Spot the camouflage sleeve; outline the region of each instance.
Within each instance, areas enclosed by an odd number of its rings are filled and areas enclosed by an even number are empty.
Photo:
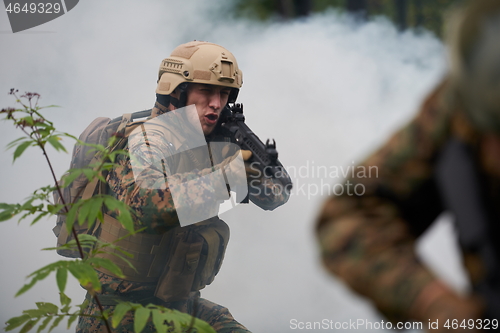
[[[215,203],[218,199],[216,193],[221,193],[221,189],[215,189],[214,186],[221,185],[210,181],[205,175],[212,173],[213,169],[209,168],[182,173],[172,174],[170,168],[172,153],[168,142],[162,137],[149,137],[147,145],[145,142],[130,143],[126,150],[128,154],[120,155],[116,161],[116,165],[107,176],[107,181],[114,196],[128,205],[132,209],[138,227],[147,227],[147,232],[154,233],[163,233],[180,224],[172,195],[173,190],[182,194],[182,202],[176,201],[177,210],[181,204],[187,207],[197,207],[203,210],[203,203]]]
[[[405,127],[390,138],[386,144],[353,170],[352,175],[344,184],[344,195],[330,197],[325,204],[318,220],[317,231],[324,264],[328,270],[338,276],[357,292],[371,299],[382,313],[392,320],[415,319],[415,304],[425,288],[434,283],[436,279],[432,273],[420,263],[414,252],[415,237],[429,226],[442,209],[433,178],[435,155],[449,134],[449,116],[440,103],[444,85],[440,85],[428,98],[415,118]]]
[[[281,182],[277,179],[256,175],[249,174],[247,180],[248,178],[249,200],[259,207],[265,210],[272,210],[284,204],[288,201],[290,195],[289,191],[285,189]],[[252,167],[246,164],[246,168],[250,168]]]

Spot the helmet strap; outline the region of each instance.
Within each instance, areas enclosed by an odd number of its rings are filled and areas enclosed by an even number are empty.
[[[178,109],[183,107],[186,106],[187,101],[187,97],[188,83],[181,83],[173,92],[178,98],[173,96],[173,94],[169,95],[169,101],[172,106]]]
[[[171,101],[171,99],[170,95],[166,95],[156,94],[156,105],[161,112],[163,113],[168,111],[168,107]]]

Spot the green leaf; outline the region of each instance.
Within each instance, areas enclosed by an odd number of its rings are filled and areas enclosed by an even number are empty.
[[[198,333],[216,333],[216,331],[206,322],[197,318],[195,318],[193,327],[194,326],[196,328]]]
[[[0,203],[0,209],[8,209],[12,207],[13,205],[14,204]]]
[[[121,210],[119,215],[117,216],[117,220],[124,226],[126,230],[132,233],[134,233],[134,225],[132,217],[129,211],[125,209],[129,209],[124,207],[124,210]]]
[[[88,209],[88,216],[87,218],[89,230],[93,225],[98,217],[98,214],[101,210],[103,203],[104,199],[101,197],[95,197],[90,200],[88,204],[90,206]]]
[[[7,221],[11,219],[14,215],[11,212],[7,211],[2,211],[4,212],[0,212],[0,222]]]
[[[122,278],[126,277],[123,274],[121,269],[114,263],[110,260],[109,259],[93,257],[86,261],[89,263],[96,265],[97,267],[101,267],[106,269],[113,273],[113,274]]]
[[[32,279],[29,283],[24,285],[16,294],[16,297],[24,293],[36,284],[36,282],[45,279],[52,271],[56,270],[60,267],[64,267],[72,263],[71,261],[61,260],[63,261],[58,261],[45,266],[38,270],[30,274],[28,277],[32,277]]]
[[[31,126],[35,125],[34,124],[34,120],[32,116],[26,116],[28,117],[24,117],[20,119],[19,119],[18,123],[27,122],[25,123]]]
[[[60,133],[60,135],[76,140],[78,143],[78,138],[75,136],[71,134],[65,132],[61,132],[63,133]]]
[[[73,276],[78,279],[79,283],[86,289],[91,288],[96,291],[100,291],[101,289],[100,280],[99,282],[98,276],[96,272],[91,265],[85,262],[77,261],[73,261],[68,267],[68,269]]]
[[[55,105],[51,105],[47,106],[39,107],[39,109],[52,108],[58,108],[61,106]]]
[[[39,310],[43,312],[44,315],[53,314],[57,314],[59,310],[58,306],[57,306],[54,304],[46,302],[37,302],[36,304]]]
[[[113,313],[112,318],[112,324],[113,328],[116,328],[120,323],[123,318],[128,311],[132,309],[132,306],[128,303],[120,302],[122,303],[117,304]]]
[[[171,325],[169,325],[169,315],[163,311],[158,309],[153,309],[152,311],[153,323],[157,332],[160,333],[166,333],[167,329],[171,327]]]
[[[97,172],[92,169],[82,169],[83,174],[86,176],[89,182],[97,175]]]
[[[62,183],[64,187],[68,187],[71,183],[83,173],[82,170],[83,169],[70,169],[69,171],[62,176]]]
[[[102,317],[106,319],[107,321],[110,317],[110,309],[107,309],[102,312]]]
[[[50,214],[48,211],[41,211],[39,215],[34,218],[30,225],[33,225],[41,219],[41,218]]]
[[[11,204],[1,203],[0,205],[0,209],[4,210],[0,212],[0,222],[9,220],[14,216],[19,213],[21,205],[17,204]]]
[[[68,320],[67,329],[69,330],[73,322],[77,319],[78,319],[78,315],[73,315],[71,316],[70,316]]]
[[[33,207],[32,203],[36,200],[36,197],[30,196],[32,197],[28,197],[28,199],[21,205],[21,209],[24,210],[29,210]]]
[[[7,326],[5,328],[6,331],[10,331],[22,325],[27,321],[31,319],[31,318],[29,315],[25,314],[22,315],[17,317],[10,318],[6,323]]]
[[[27,141],[18,145],[15,151],[14,152],[13,157],[13,161],[14,163],[16,159],[22,155],[22,154],[32,143],[31,141]]]
[[[122,260],[132,269],[137,272],[137,270],[131,262],[126,258],[123,255],[133,258],[133,255],[127,252],[122,250],[121,248],[117,246],[113,246],[112,244],[108,243],[107,243],[103,245],[103,249],[105,247],[109,247],[116,250],[120,252],[120,254],[113,252],[106,252],[98,250],[94,250],[93,252],[94,256],[96,254],[100,254],[105,253],[113,255]]]
[[[86,298],[82,304],[78,305],[79,308],[81,313],[85,312],[84,311],[88,306],[90,302],[89,299]]]
[[[66,216],[66,227],[69,235],[70,234],[72,233],[72,229],[75,221],[76,215],[78,212],[80,205],[81,207],[81,202],[75,203],[77,204],[72,205],[68,212]]]
[[[48,123],[42,122],[38,122],[34,124],[34,127],[41,128],[42,128],[52,131],[56,129]]]
[[[67,281],[67,269],[65,268],[59,268],[56,273],[56,277],[58,288],[61,293],[64,293]]]
[[[102,211],[103,210],[99,210],[97,214],[97,220],[98,218],[101,222],[104,221],[104,217]]]
[[[54,205],[50,204],[48,206],[47,204],[47,209],[50,214],[54,215],[59,213],[64,207],[64,205],[62,204],[58,204]]]
[[[62,313],[66,314],[70,311],[71,307],[70,305],[66,305],[62,307],[61,310]]]
[[[70,298],[63,293],[59,293],[59,296],[62,307],[61,310],[62,313],[68,313],[71,308],[71,298]]]
[[[136,333],[140,333],[144,329],[151,314],[151,309],[146,308],[142,307],[140,307],[135,310],[134,319],[134,332]]]
[[[36,123],[34,127],[37,129],[32,132],[37,133],[41,138],[41,144],[45,146],[46,142],[46,140],[42,140],[49,136],[51,132],[50,127],[48,128],[44,128],[42,125],[42,129],[40,126],[36,126]]]
[[[17,297],[23,294],[34,286],[38,281],[42,280],[50,274],[50,271],[46,272],[44,272],[36,275],[29,283],[24,285],[16,294],[15,297]]]
[[[124,226],[127,231],[134,233],[134,225],[132,217],[129,210],[129,206],[123,202],[112,197],[108,196],[104,198],[105,204],[109,211],[113,211],[118,210],[119,214],[116,219]]]
[[[95,236],[87,234],[80,234],[79,233],[78,238],[80,241],[81,242],[90,242],[94,243],[97,242],[97,238]]]
[[[97,240],[95,237],[87,234],[77,234],[78,238],[83,249],[87,249],[89,250],[93,249]],[[76,240],[73,239],[67,243],[66,244],[59,247],[51,248],[45,248],[41,250],[65,250],[78,251],[78,246],[77,248]]]
[[[59,136],[51,136],[47,138],[47,142],[49,142],[56,150],[57,151],[62,151],[67,152],[65,148],[60,142],[60,140],[61,140]]]
[[[106,196],[105,198],[104,196],[104,202],[107,208],[111,211],[119,211],[121,207],[120,202],[121,204],[121,201],[115,198],[110,196]]]
[[[88,215],[89,208],[87,204],[86,206],[87,201],[83,201],[83,199],[79,208],[78,215],[78,223],[80,226],[84,224]]]
[[[12,141],[11,142],[7,144],[6,148],[8,149],[12,149],[13,147],[17,146],[19,141],[24,141],[29,140],[29,139],[25,137],[21,137],[17,139]]]
[[[108,170],[112,169],[115,165],[114,163],[103,163],[102,166],[103,169]]]
[[[25,333],[31,330],[41,318],[37,318],[39,319],[33,319],[27,322],[19,332],[20,333]]]
[[[60,294],[60,301],[61,305],[66,306],[70,304],[71,303],[71,299],[66,295],[62,292]]]
[[[59,316],[61,317],[57,317],[54,321],[49,330],[49,333],[55,328],[59,325],[59,324],[64,318],[64,316]]]
[[[54,317],[50,316],[51,317],[46,317],[42,322],[42,323],[39,327],[37,331],[37,333],[39,333],[43,331]]]

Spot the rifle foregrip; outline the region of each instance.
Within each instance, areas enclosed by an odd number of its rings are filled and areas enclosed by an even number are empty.
[[[263,143],[244,122],[235,122],[231,124],[225,124],[225,127],[229,129],[233,135],[236,142],[241,149],[252,151],[252,156],[250,160],[251,163],[256,163],[261,172],[267,177],[271,177],[277,179],[282,183],[283,187],[290,191],[293,185],[291,179],[283,166],[278,159],[278,153],[275,147],[275,142],[271,149]]]

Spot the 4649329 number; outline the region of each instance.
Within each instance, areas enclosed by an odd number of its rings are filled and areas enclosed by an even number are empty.
[[[443,326],[448,329],[456,329],[460,328],[465,329],[476,329],[489,330],[489,329],[493,330],[497,330],[499,326],[499,323],[497,319],[475,319],[477,320],[471,319],[465,319],[460,322],[459,320],[455,319],[452,320],[448,319]]]
[[[52,13],[58,14],[62,9],[60,3],[25,3],[22,7],[20,3],[9,3],[6,7],[6,12],[11,13],[15,13],[15,14],[23,12],[24,13],[28,13],[35,14],[33,13],[48,14],[54,14]]]

